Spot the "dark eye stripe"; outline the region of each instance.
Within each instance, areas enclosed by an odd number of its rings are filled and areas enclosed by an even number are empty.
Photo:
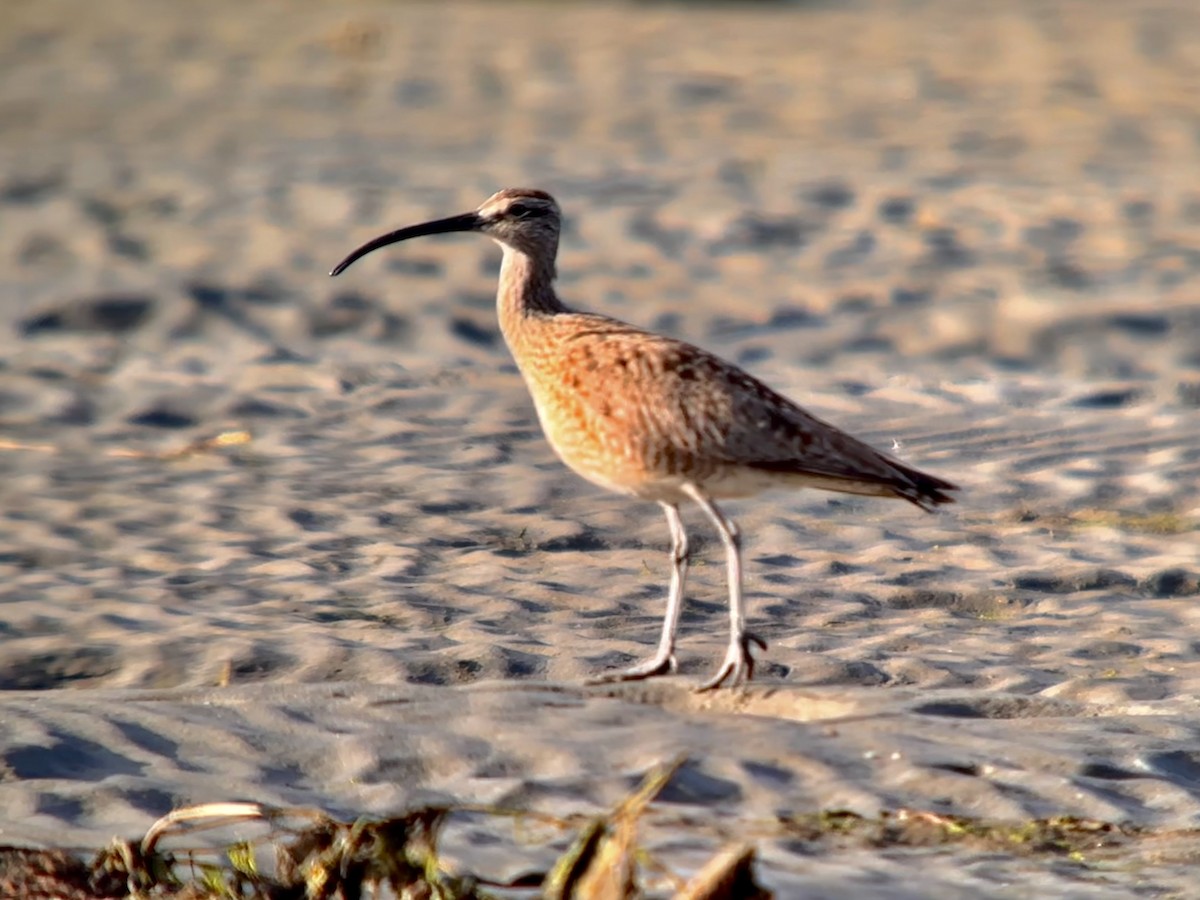
[[[522,219],[539,217],[547,215],[549,210],[543,207],[537,206],[532,207],[521,204],[515,204],[509,208],[509,213],[514,216]]]

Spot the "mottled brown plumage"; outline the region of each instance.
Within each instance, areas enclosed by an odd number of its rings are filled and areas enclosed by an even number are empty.
[[[687,538],[677,508],[689,499],[702,507],[719,531],[727,552],[731,625],[730,645],[721,668],[702,688],[749,680],[754,668],[748,644],[761,641],[745,631],[742,608],[740,539],[736,528],[715,505],[714,499],[752,495],[772,487],[814,487],[838,492],[905,499],[927,510],[952,501],[953,484],[904,465],[813,416],[739,368],[695,346],[600,315],[569,311],[553,289],[560,220],[558,205],[545,191],[509,189],[496,193],[474,212],[402,229],[362,245],[333,270],[335,275],[371,250],[416,236],[457,231],[478,231],[493,237],[504,250],[498,297],[500,327],[533,398],[543,430],[559,457],[581,476],[608,489],[659,502],[666,513],[672,537],[672,580],[659,648],[651,660],[600,680],[625,680],[649,677],[674,669],[674,647],[688,560]]]

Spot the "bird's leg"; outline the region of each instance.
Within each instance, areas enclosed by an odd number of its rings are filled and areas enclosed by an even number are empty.
[[[711,499],[693,485],[687,485],[684,489],[707,514],[719,532],[726,551],[730,618],[730,640],[725,658],[714,677],[698,686],[697,691],[713,690],[728,681],[732,687],[747,682],[753,677],[754,661],[749,644],[754,643],[765,651],[766,645],[762,639],[747,632],[745,628],[742,583],[740,534],[735,524],[724,515]]]
[[[653,657],[628,669],[590,679],[590,683],[608,683],[643,679],[672,672],[677,668],[674,652],[676,633],[682,608],[684,588],[689,562],[689,549],[687,535],[677,507],[671,504],[661,503],[668,521],[672,541],[671,552],[672,570],[667,605],[659,645]]]

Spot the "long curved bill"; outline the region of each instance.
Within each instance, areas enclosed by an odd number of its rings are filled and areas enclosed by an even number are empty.
[[[369,241],[353,251],[331,270],[330,275],[336,276],[362,257],[380,248],[415,237],[446,233],[475,231],[480,227],[481,221],[476,211],[402,228]]]

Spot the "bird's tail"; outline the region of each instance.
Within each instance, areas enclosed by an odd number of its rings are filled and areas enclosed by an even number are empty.
[[[899,477],[892,484],[896,496],[913,503],[929,513],[935,506],[957,502],[948,492],[961,490],[958,486],[948,481],[900,464],[893,463]]]

